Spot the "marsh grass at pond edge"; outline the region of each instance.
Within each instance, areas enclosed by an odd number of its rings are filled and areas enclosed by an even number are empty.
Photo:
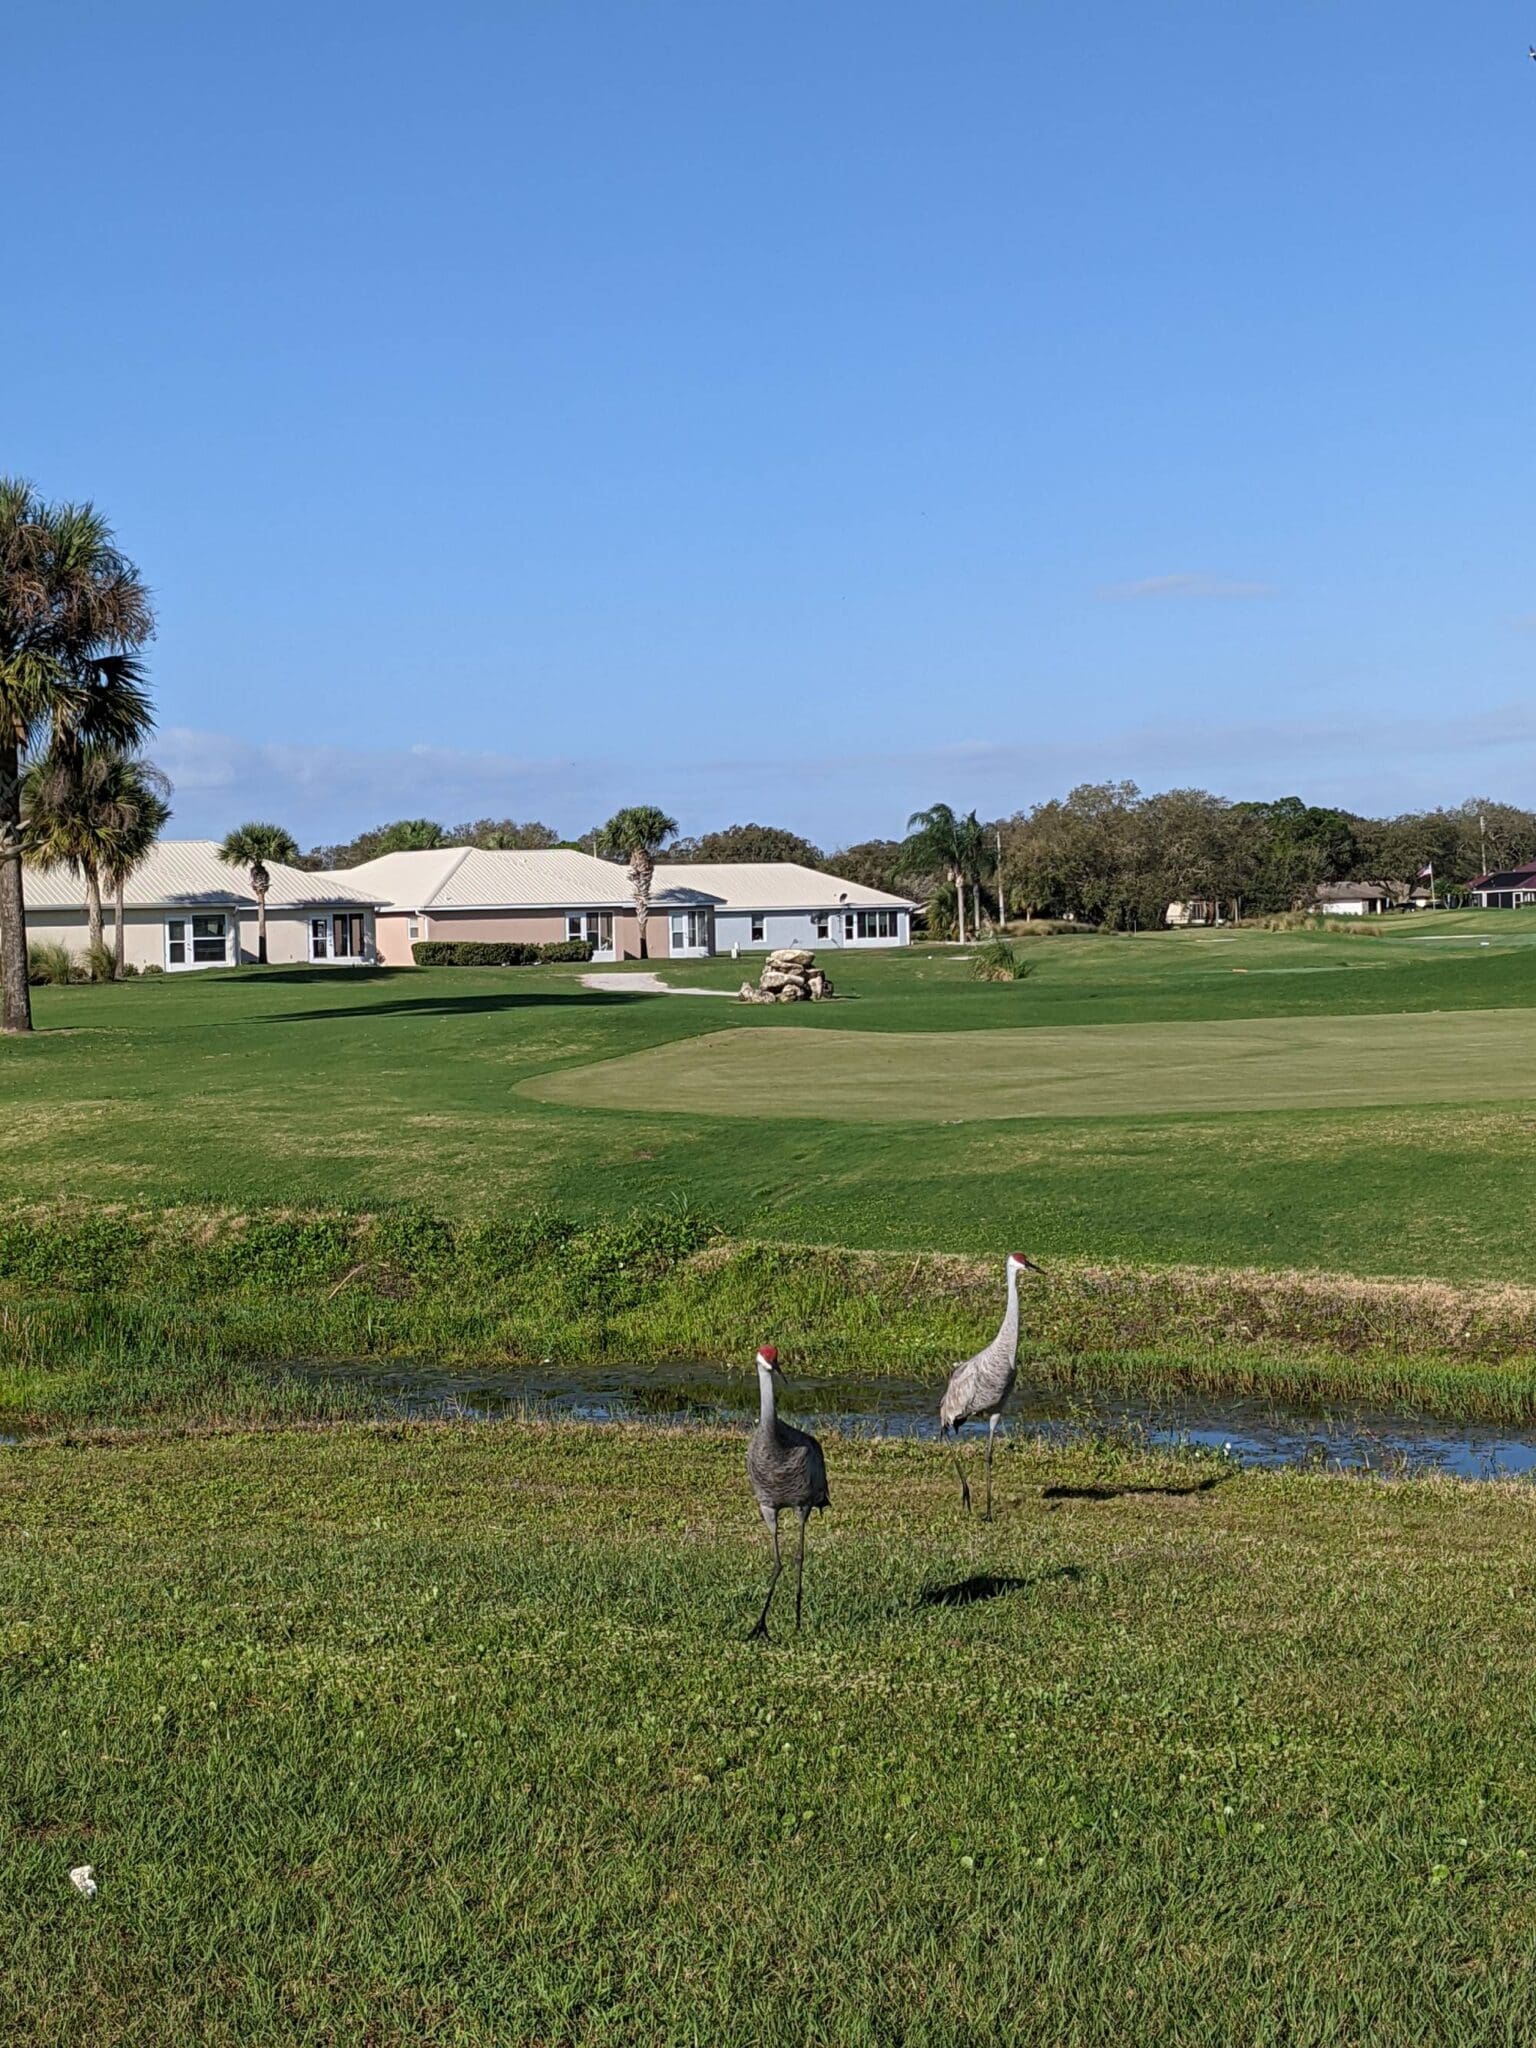
[[[1001,1265],[953,1256],[889,1254],[732,1241],[680,1206],[591,1223],[540,1210],[466,1223],[410,1209],[368,1213],[55,1207],[0,1212],[0,1422],[14,1431],[159,1414],[199,1417],[356,1413],[358,1394],[297,1381],[283,1364],[413,1360],[514,1372],[520,1365],[707,1361],[746,1370],[756,1342],[772,1337],[808,1378],[939,1374],[994,1330],[1002,1301]],[[1298,1399],[1412,1404],[1448,1419],[1519,1421],[1536,1412],[1536,1289],[1173,1268],[1161,1271],[1062,1260],[1021,1290],[1023,1369],[1035,1382],[1066,1387],[1225,1391]]]

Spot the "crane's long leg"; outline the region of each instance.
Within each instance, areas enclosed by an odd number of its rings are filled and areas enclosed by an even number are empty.
[[[958,1425],[952,1425],[951,1430],[954,1461],[961,1485],[963,1511],[970,1512],[971,1500],[967,1477],[961,1457],[958,1432]]]
[[[797,1554],[797,1567],[795,1621],[796,1630],[800,1630],[806,1531],[810,1511],[802,1508],[800,1512],[799,1527],[799,1538]]]
[[[988,1521],[992,1520],[992,1465],[995,1436],[1000,1418],[995,1414],[989,1418],[989,1429],[985,1457],[986,1501],[983,1519]]]
[[[764,1603],[756,1624],[749,1636],[748,1640],[767,1637],[767,1619],[773,1596],[783,1567],[780,1547],[777,1510],[769,1511],[764,1509],[764,1518],[769,1527],[773,1543],[774,1563]]]

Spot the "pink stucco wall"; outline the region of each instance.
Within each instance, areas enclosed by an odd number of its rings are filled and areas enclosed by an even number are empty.
[[[417,919],[419,938],[447,941],[553,943],[566,938],[566,913],[562,911],[501,913],[448,912],[424,914]],[[376,926],[379,957],[388,965],[412,965],[409,918],[403,913],[380,912]],[[615,949],[619,959],[638,957],[638,924],[633,911],[614,913]],[[667,957],[670,926],[666,914],[653,911],[646,930],[650,958]]]

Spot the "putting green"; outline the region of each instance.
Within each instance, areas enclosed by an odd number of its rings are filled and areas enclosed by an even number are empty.
[[[720,1116],[880,1122],[937,1122],[1035,1117],[1084,1117],[1536,1099],[1536,1023],[1528,1011],[1496,1010],[903,1034],[746,1025],[526,1080],[519,1091],[544,1101],[573,1106]]]

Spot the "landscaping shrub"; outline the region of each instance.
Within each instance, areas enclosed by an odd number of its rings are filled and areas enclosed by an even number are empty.
[[[83,970],[66,947],[62,943],[37,941],[28,945],[28,981],[35,986],[64,985],[83,978]]]
[[[414,963],[419,966],[515,967],[536,964],[540,957],[540,948],[531,944],[516,942],[428,941],[417,941],[412,948]]]
[[[89,979],[96,982],[109,982],[115,979],[115,953],[113,947],[102,941],[88,947],[85,957],[85,968]]]
[[[165,972],[164,966],[159,963],[148,963],[141,969],[137,971],[143,976],[162,976]],[[134,971],[130,969],[126,971]]]
[[[1025,978],[1035,971],[1035,963],[1027,959],[1002,937],[996,937],[981,946],[972,964],[972,978],[995,982],[1015,982]]]
[[[516,967],[542,963],[586,963],[592,958],[593,948],[589,940],[568,940],[539,944],[524,942],[418,941],[412,947],[413,961],[418,966]]]

